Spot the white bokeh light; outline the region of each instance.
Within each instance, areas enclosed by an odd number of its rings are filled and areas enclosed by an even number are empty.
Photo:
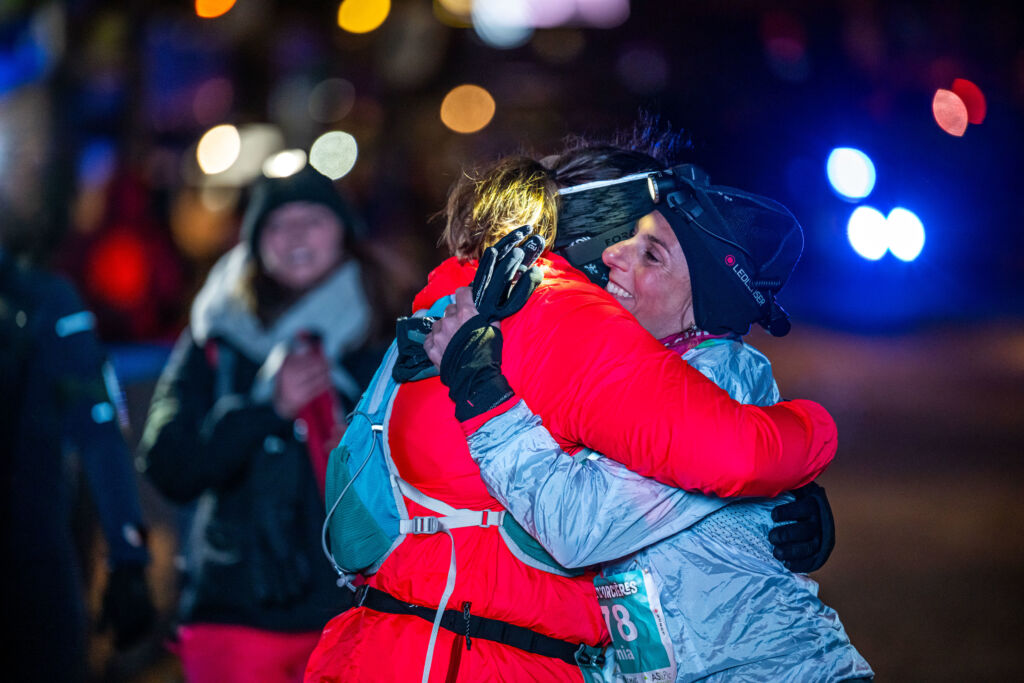
[[[262,171],[265,176],[272,178],[281,178],[288,177],[295,174],[305,166],[307,161],[307,156],[304,150],[298,149],[283,150],[267,158],[262,167]]]
[[[503,49],[510,49],[524,45],[533,34],[531,14],[528,3],[524,0],[475,0],[472,9],[472,19],[474,30],[481,40],[492,47]]]
[[[211,175],[221,173],[230,168],[238,158],[241,150],[241,138],[236,127],[229,124],[224,124],[213,127],[203,135],[198,144],[196,154],[198,165],[205,174]]]
[[[854,210],[849,219],[847,227],[847,234],[850,244],[859,255],[868,260],[876,261],[882,258],[889,246],[888,241],[888,228],[886,218],[879,210],[866,206],[861,206]]]
[[[906,262],[912,261],[918,257],[923,249],[925,241],[925,232],[923,224],[913,212],[901,207],[897,207],[890,211],[887,220],[889,242],[888,246],[890,251],[899,259]]]
[[[320,136],[311,147],[309,155],[309,162],[311,166],[327,177],[336,180],[346,175],[354,166],[358,156],[358,146],[354,137],[348,133],[340,131],[331,131]]]
[[[826,165],[826,170],[830,183],[835,191],[843,198],[853,200],[861,199],[867,197],[873,189],[876,181],[876,173],[874,165],[870,158],[863,152],[854,148],[844,147],[833,149],[828,158]]]

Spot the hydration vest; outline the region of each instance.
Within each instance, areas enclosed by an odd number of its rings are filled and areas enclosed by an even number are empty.
[[[351,583],[356,574],[374,574],[408,534],[448,533],[452,528],[498,526],[500,535],[514,556],[527,565],[562,576],[580,576],[585,570],[566,569],[560,565],[504,511],[459,509],[421,492],[402,478],[390,454],[387,436],[393,402],[399,385],[391,376],[399,353],[395,340],[349,419],[349,425],[339,445],[331,452],[328,463],[325,495],[327,513],[322,536],[324,552],[339,576],[339,585]],[[445,296],[428,310],[416,312],[416,316],[440,316],[452,299]],[[437,514],[429,516],[410,517],[404,496]],[[454,545],[449,584],[454,587]],[[443,606],[449,598],[446,593],[440,602]]]

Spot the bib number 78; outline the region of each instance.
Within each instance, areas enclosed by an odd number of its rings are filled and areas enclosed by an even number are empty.
[[[638,636],[638,631],[633,621],[631,620],[629,611],[624,605],[612,603],[610,611],[608,605],[601,605],[601,610],[609,632],[612,632],[612,617],[614,617],[615,623],[615,627],[622,641],[627,642],[634,641]]]
[[[609,652],[614,655],[617,679],[630,683],[665,683],[675,680],[676,668],[672,643],[660,602],[659,592],[652,574],[643,567],[615,574],[606,574],[595,577],[595,588],[599,604],[612,641]]]

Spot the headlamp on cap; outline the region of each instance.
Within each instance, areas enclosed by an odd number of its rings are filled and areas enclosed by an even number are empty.
[[[554,249],[601,287],[607,283],[608,269],[600,259],[604,248],[633,235],[636,220],[657,209],[671,226],[680,243],[689,267],[696,326],[713,334],[746,334],[754,321],[776,336],[784,336],[790,329],[789,317],[775,299],[803,251],[803,234],[800,225],[786,208],[773,200],[730,187],[711,185],[707,173],[697,166],[686,164],[663,171],[649,172],[566,188],[560,191],[558,230]]]

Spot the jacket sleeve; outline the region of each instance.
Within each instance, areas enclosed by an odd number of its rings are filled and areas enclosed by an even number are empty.
[[[146,474],[160,492],[175,502],[187,502],[197,497],[206,489],[228,486],[241,475],[254,448],[258,448],[266,437],[273,435],[287,436],[291,423],[280,418],[269,405],[253,403],[249,397],[241,394],[227,394],[214,401],[214,376],[203,352],[187,329],[180,337],[160,378],[154,393],[139,449]]]
[[[575,457],[565,454],[525,403],[520,401],[506,411],[493,417],[468,437],[471,455],[480,467],[482,476],[489,490],[532,537],[537,539],[560,564],[567,567],[584,567],[621,558],[677,533],[724,505],[726,501],[673,488],[630,471],[618,463],[585,450]]]
[[[722,496],[773,495],[806,484],[821,473],[836,453],[836,427],[830,415],[818,404],[802,399],[765,407],[743,405],[650,336],[623,308],[594,286],[580,285],[573,287],[541,287],[521,311],[503,322],[504,345],[503,368],[513,387],[543,419],[564,448],[582,444],[626,465],[629,469],[673,486]]]
[[[142,536],[143,521],[135,472],[130,452],[120,428],[117,407],[120,396],[111,396],[111,384],[105,378],[105,373],[112,373],[94,329],[94,318],[71,287],[57,279],[54,288],[52,325],[41,343],[52,344],[53,348],[44,352],[57,383],[56,389],[60,407],[62,434],[76,451],[95,503],[103,532],[108,545],[108,561],[111,565],[148,563],[149,557]]]

